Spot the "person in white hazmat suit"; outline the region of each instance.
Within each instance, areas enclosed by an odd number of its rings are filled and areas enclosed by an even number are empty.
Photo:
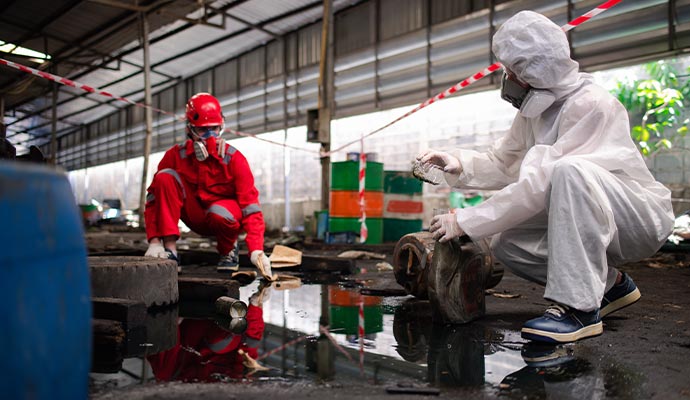
[[[638,301],[640,293],[630,276],[617,270],[615,265],[649,256],[657,251],[671,232],[673,219],[669,190],[652,177],[630,136],[627,112],[617,100],[594,82],[591,76],[580,72],[578,63],[571,59],[567,37],[559,27],[543,15],[524,10],[506,21],[494,35],[492,51],[505,68],[500,95],[520,110],[509,131],[485,153],[461,149],[450,153],[430,150],[416,156],[421,164],[443,167],[446,182],[456,188],[500,190],[482,204],[432,218],[429,230],[442,242],[467,234],[472,240],[492,236],[491,248],[494,256],[517,275],[545,286],[544,297],[555,303],[540,317],[527,321],[521,330],[525,339],[549,342],[569,342],[603,333],[601,317]]]

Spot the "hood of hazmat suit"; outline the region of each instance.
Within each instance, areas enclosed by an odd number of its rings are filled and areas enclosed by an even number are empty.
[[[531,11],[522,11],[507,20],[494,35],[492,49],[498,60],[521,80],[538,89],[547,90],[554,94],[555,101],[537,116],[528,118],[518,112],[509,131],[485,152],[460,149],[450,153],[460,160],[464,171],[459,175],[445,174],[447,182],[454,187],[466,189],[500,190],[486,201],[474,207],[457,210],[456,216],[461,227],[473,240],[489,236],[515,227],[545,211],[559,206],[549,202],[552,176],[555,168],[563,163],[573,163],[600,171],[626,188],[625,197],[630,197],[630,193],[636,193],[628,205],[634,207],[645,219],[641,222],[661,244],[670,232],[673,219],[670,200],[670,191],[654,179],[631,138],[627,111],[612,95],[594,83],[591,75],[578,72],[579,64],[571,59],[567,37],[560,27],[542,15]],[[603,204],[605,217],[593,223],[613,224],[613,217],[616,213],[615,204]],[[601,187],[610,187],[605,184],[584,189],[597,198],[604,199],[606,195]],[[612,240],[607,233],[602,240]]]

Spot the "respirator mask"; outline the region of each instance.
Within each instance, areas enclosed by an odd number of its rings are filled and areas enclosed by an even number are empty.
[[[511,103],[514,107],[518,109],[521,115],[527,118],[534,118],[540,115],[554,103],[556,99],[554,94],[550,90],[532,88],[528,85],[521,84],[504,72],[501,82],[501,98]]]
[[[193,141],[194,153],[198,161],[205,161],[211,155],[216,155],[220,158],[225,157],[225,140],[220,137],[224,129],[224,124],[219,126],[204,126],[198,127],[188,124],[187,127],[189,134]]]

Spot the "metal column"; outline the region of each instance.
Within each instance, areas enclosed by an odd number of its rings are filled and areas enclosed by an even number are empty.
[[[319,75],[318,110],[319,140],[322,144],[321,150],[324,152],[330,151],[330,129],[333,105],[334,101],[334,71],[333,22],[333,15],[332,0],[323,0],[323,12],[321,46]],[[330,156],[321,158],[322,183],[321,188],[321,209],[329,209],[330,173]]]
[[[290,181],[289,177],[290,173],[290,150],[287,146],[288,138],[287,129],[288,131],[288,111],[287,107],[288,102],[287,95],[288,55],[287,56],[288,49],[286,36],[281,39],[283,61],[282,59],[283,69],[283,120],[284,140],[286,145],[283,149],[284,155],[283,167],[284,177],[284,192],[285,204],[284,213],[285,211],[284,227],[288,232],[291,230],[290,215],[291,215],[290,196]]]
[[[145,99],[145,103],[148,107],[145,110],[146,132],[144,144],[144,158],[141,185],[139,204],[139,218],[141,227],[146,225],[143,217],[145,208],[145,203],[147,184],[147,176],[149,165],[149,158],[151,150],[152,126],[152,111],[150,107],[152,102],[150,72],[151,72],[149,52],[148,28],[148,22],[146,14],[140,14],[141,22],[141,30],[143,46],[144,68]]]
[[[57,106],[59,86],[57,83],[53,82],[52,85],[52,107],[51,130],[50,155],[50,162],[53,166],[57,165]]]

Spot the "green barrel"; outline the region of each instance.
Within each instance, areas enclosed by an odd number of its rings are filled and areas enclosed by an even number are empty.
[[[337,233],[338,232],[354,232],[359,234],[361,224],[357,218],[329,218],[329,232]],[[370,244],[375,244],[382,243],[383,237],[383,218],[367,218],[366,223],[368,231],[368,237],[365,243]]]
[[[403,194],[422,194],[423,182],[415,178],[410,171],[384,171],[384,193]]]
[[[332,162],[331,169],[331,177],[330,186],[331,190],[342,190],[359,191],[359,162],[352,161]],[[383,179],[383,163],[377,162],[366,162],[365,191],[383,191],[384,184]]]
[[[329,313],[330,329],[337,333],[342,333],[350,335],[354,335],[358,334],[359,315],[359,307],[355,306],[337,306],[331,305],[329,308]],[[383,332],[383,313],[382,306],[363,306],[364,316],[364,328],[365,334]]]
[[[383,218],[383,242],[397,242],[403,236],[409,233],[420,232],[422,229],[422,219],[412,220],[407,220],[391,218]]]
[[[423,204],[422,193],[422,182],[414,177],[410,171],[384,171],[384,183],[383,242],[396,242],[403,236],[410,233],[422,231]]]

